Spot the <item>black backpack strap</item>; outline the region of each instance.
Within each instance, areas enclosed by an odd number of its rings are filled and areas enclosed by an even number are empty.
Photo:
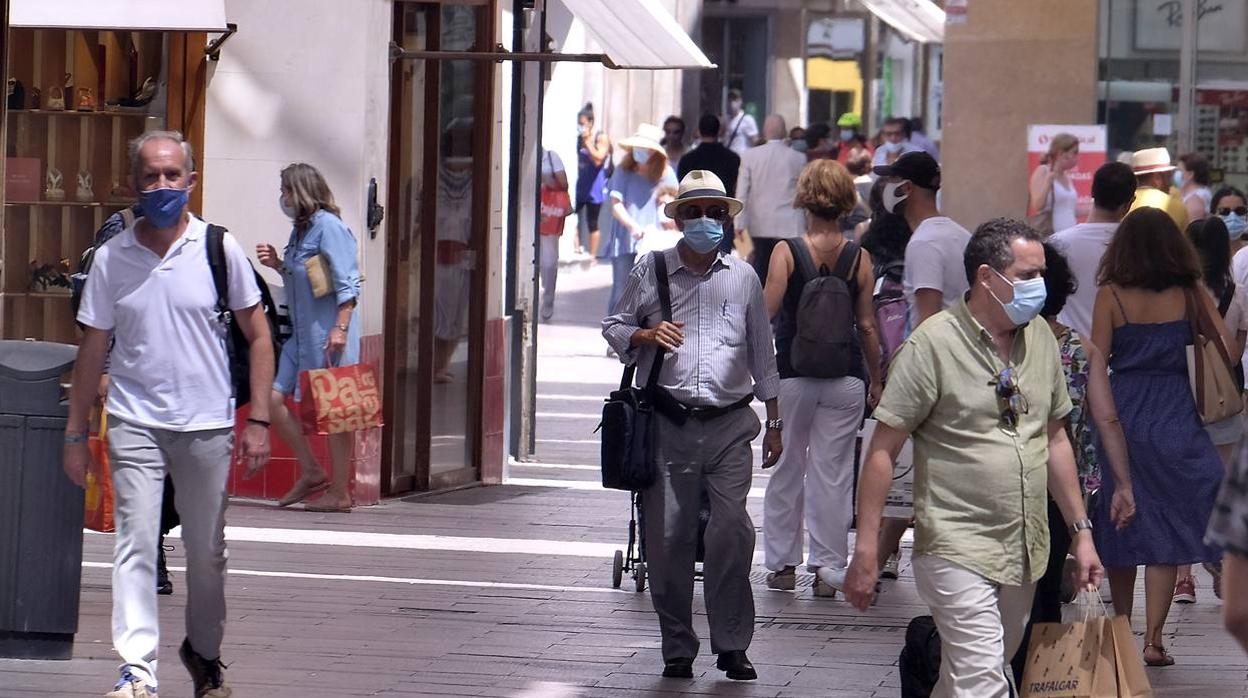
[[[652,267],[656,278],[657,290],[659,296],[661,317],[663,321],[672,322],[673,316],[665,251],[655,251],[651,253]],[[647,381],[646,388],[651,390],[657,387],[659,378],[665,355],[665,350],[661,347],[656,347],[656,352]]]
[[[783,239],[788,246],[794,259],[797,270],[801,273],[801,278],[804,284],[820,275],[816,267],[813,259],[804,241],[800,238]]]
[[[861,250],[858,244],[852,241],[846,241],[839,257],[832,272],[834,276],[841,278],[856,296],[858,290],[857,271],[859,267]]]
[[[224,236],[226,228],[209,223],[207,230],[206,243],[206,252],[217,297],[216,309],[219,315],[229,312],[228,271],[224,248]]]

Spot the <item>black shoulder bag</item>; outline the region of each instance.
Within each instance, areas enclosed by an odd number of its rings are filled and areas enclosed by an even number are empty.
[[[651,486],[657,478],[656,449],[657,434],[654,397],[664,359],[664,352],[661,347],[657,349],[645,387],[634,387],[636,364],[625,366],[619,390],[612,392],[604,405],[601,424],[601,461],[602,483],[605,488],[633,491],[643,490]],[[653,272],[656,277],[662,320],[671,322],[673,318],[665,256],[662,250],[651,254]]]

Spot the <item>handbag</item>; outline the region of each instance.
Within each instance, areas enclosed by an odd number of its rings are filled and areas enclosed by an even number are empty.
[[[381,397],[375,371],[370,364],[358,364],[342,367],[333,367],[328,361],[329,368],[309,370],[300,374],[300,418],[305,433],[326,434],[355,432],[383,425]]]
[[[1033,628],[1021,690],[1022,698],[1142,698],[1153,694],[1146,676],[1126,616],[1108,617],[1098,592],[1086,592],[1085,609],[1082,622],[1064,623],[1038,623]],[[1092,601],[1101,611],[1093,616]]]
[[[541,190],[541,218],[539,228],[540,236],[557,236],[563,234],[565,218],[572,212],[571,201],[568,191],[542,185]]]
[[[1188,370],[1189,378],[1198,413],[1203,423],[1207,425],[1235,416],[1243,411],[1242,389],[1237,385],[1231,357],[1205,304],[1196,297],[1197,289],[1186,289],[1187,318],[1191,326],[1193,343],[1187,347]]]
[[[328,262],[322,254],[318,253],[306,260],[304,264],[314,298],[322,298],[331,292],[330,276],[328,268]]]
[[[661,347],[657,349],[645,387],[634,387],[636,364],[630,364],[624,369],[619,389],[610,394],[603,408],[602,420],[596,431],[601,430],[601,467],[602,483],[604,488],[632,491],[645,490],[657,480],[657,421],[655,409],[655,398],[658,380],[664,359],[664,353]],[[655,251],[651,255],[653,271],[656,277],[662,320],[669,322],[673,321],[665,253]]]

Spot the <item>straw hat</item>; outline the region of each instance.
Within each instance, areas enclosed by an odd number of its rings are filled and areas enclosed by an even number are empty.
[[[619,141],[620,147],[633,148],[646,148],[661,154],[666,154],[660,142],[664,137],[664,131],[658,126],[647,123],[643,123],[638,126],[635,134]]]
[[[1141,150],[1133,153],[1131,163],[1134,173],[1139,175],[1174,171],[1175,167],[1171,162],[1170,155],[1167,149],[1162,147]]]
[[[727,196],[725,186],[719,177],[711,171],[703,170],[693,170],[688,173],[680,183],[677,198],[666,204],[664,208],[664,214],[670,218],[675,218],[677,209],[683,204],[698,201],[718,201],[724,203],[728,208],[729,216],[735,216],[743,209],[743,204],[740,200]]]

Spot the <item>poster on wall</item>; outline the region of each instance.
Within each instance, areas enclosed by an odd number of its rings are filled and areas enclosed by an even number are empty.
[[[1107,160],[1107,142],[1106,127],[1102,125],[1029,125],[1028,130],[1028,178],[1037,167],[1048,152],[1053,138],[1062,133],[1074,135],[1079,141],[1079,154],[1076,166],[1069,174],[1078,195],[1076,214],[1079,222],[1085,222],[1092,208],[1091,186],[1095,171]]]

